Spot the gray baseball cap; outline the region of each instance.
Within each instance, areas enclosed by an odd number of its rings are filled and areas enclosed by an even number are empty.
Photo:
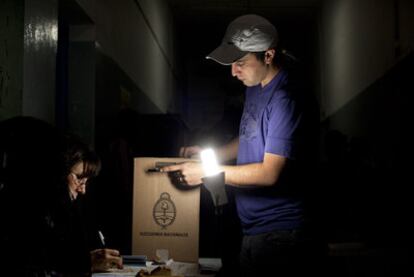
[[[213,52],[206,56],[207,59],[211,59],[223,65],[229,65],[244,56],[250,52],[260,52],[265,51],[272,47],[276,47],[278,40],[278,34],[276,28],[266,19],[260,16],[252,14],[241,16],[232,21],[227,28],[225,35],[220,46],[216,48]]]

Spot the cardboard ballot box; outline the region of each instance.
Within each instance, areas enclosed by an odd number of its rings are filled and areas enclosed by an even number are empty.
[[[200,187],[188,187],[178,182],[179,178],[173,175],[177,173],[170,173],[170,174],[158,172],[154,170],[156,163],[163,162],[179,162],[188,161],[188,159],[174,158],[135,158],[134,169],[133,216],[132,243],[132,255],[146,255],[150,259],[155,259],[156,249],[167,249],[169,252],[169,257],[176,261],[189,262],[198,262],[198,258],[200,199]],[[152,172],[147,172],[150,168]]]

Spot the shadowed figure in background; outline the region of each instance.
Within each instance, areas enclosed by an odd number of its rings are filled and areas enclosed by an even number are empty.
[[[51,202],[55,194],[56,186],[59,182],[61,139],[59,132],[46,122],[30,117],[16,117],[0,122],[0,129],[0,187],[0,217],[1,221],[0,236],[0,262],[8,266],[1,266],[2,270],[6,271],[5,276],[45,276],[51,269],[50,253],[51,238],[52,231],[50,227],[51,220],[50,213]]]

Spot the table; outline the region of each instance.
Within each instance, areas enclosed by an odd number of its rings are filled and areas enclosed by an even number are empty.
[[[173,276],[198,277],[214,277],[216,272],[222,267],[221,259],[217,258],[199,258],[199,263],[187,263],[172,261],[171,260],[166,263],[171,270],[170,274]],[[123,270],[115,269],[109,272],[99,273],[93,273],[91,277],[119,277],[117,276],[135,277],[139,271],[145,269],[151,272],[156,270],[160,266],[153,265],[152,262],[147,262],[146,266],[125,265]],[[200,273],[207,270],[212,273],[204,274],[206,273]]]

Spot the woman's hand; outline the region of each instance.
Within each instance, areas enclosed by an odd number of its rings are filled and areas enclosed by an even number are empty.
[[[90,252],[91,256],[91,266],[92,272],[95,272],[106,271],[111,268],[115,268],[122,269],[123,267],[122,258],[118,250],[110,249],[97,249]]]

